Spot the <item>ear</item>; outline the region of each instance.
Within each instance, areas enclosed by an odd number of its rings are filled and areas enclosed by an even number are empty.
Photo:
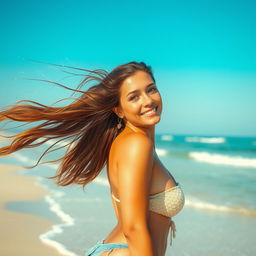
[[[122,109],[121,111],[120,107],[116,107],[112,108],[112,110],[119,118],[123,118],[124,117],[123,114]]]

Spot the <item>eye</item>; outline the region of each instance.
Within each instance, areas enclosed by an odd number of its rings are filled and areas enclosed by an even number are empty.
[[[159,90],[155,87],[150,87],[152,88],[149,88],[148,92],[157,92]]]
[[[139,97],[136,95],[131,95],[133,96],[129,97],[129,101],[132,101],[137,99]]]

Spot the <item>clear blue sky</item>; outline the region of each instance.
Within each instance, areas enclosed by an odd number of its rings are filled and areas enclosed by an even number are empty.
[[[164,100],[164,110],[161,123],[157,127],[158,132],[177,134],[254,136],[256,135],[256,34],[255,1],[227,1],[223,0],[205,1],[104,1],[9,1],[1,1],[0,12],[1,45],[0,50],[0,107],[23,98],[39,100],[44,103],[50,103],[71,94],[57,87],[16,79],[20,77],[59,79],[67,75],[24,59],[29,58],[47,62],[89,68],[103,68],[109,71],[116,66],[133,60],[143,61],[152,66],[156,79]],[[67,84],[68,80],[63,79],[62,82]]]

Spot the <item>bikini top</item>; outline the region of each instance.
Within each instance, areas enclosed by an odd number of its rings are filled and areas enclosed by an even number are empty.
[[[152,195],[149,196],[149,210],[165,216],[170,218],[178,214],[184,206],[185,200],[184,194],[178,182],[177,185],[173,187],[167,189],[163,191],[156,194]],[[170,221],[170,225],[172,233],[171,236],[171,245],[172,243],[172,236],[175,237],[175,233],[176,229],[175,224],[171,219]],[[112,197],[116,200],[114,201],[120,202],[120,200],[119,199],[115,197],[113,193],[111,193]]]

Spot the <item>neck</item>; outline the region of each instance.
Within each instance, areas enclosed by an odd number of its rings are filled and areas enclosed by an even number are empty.
[[[126,123],[126,125],[125,129],[129,129],[135,132],[142,133],[148,136],[153,142],[155,145],[155,125],[148,127],[139,127],[135,126],[130,123]]]

